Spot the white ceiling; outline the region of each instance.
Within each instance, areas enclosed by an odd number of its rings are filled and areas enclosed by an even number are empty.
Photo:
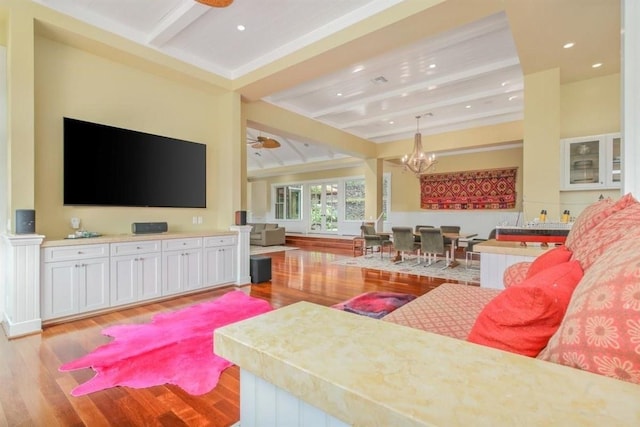
[[[419,127],[423,135],[518,120],[523,117],[523,67],[528,73],[539,64],[556,61],[563,71],[563,82],[578,79],[591,62],[603,57],[592,53],[583,57],[563,58],[561,44],[570,40],[583,40],[586,34],[600,39],[619,29],[619,2],[615,0],[507,0],[505,9],[457,27],[421,38],[361,61],[355,61],[340,69],[265,95],[263,100],[376,143],[412,138],[417,129],[415,116],[424,115]],[[311,44],[399,4],[402,0],[235,0],[228,8],[212,8],[190,0],[33,0],[38,3],[176,58],[228,79],[239,79]],[[347,155],[317,144],[255,129],[248,129],[247,137],[268,136],[281,141],[281,147],[274,149],[247,149],[248,173],[297,164],[345,159]],[[598,72],[608,74],[619,69],[619,54],[613,54],[618,63],[613,65],[610,52],[608,68]],[[581,43],[593,50],[610,50],[610,43]],[[240,23],[247,28],[242,32],[235,29]],[[405,0],[406,4],[426,0]]]

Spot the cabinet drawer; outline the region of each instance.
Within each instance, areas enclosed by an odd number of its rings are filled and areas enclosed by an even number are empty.
[[[44,262],[51,262],[83,259],[109,256],[109,244],[94,244],[92,245],[78,245],[57,247],[45,248],[43,254]]]
[[[111,256],[124,255],[128,255],[142,253],[146,253],[159,252],[161,249],[161,241],[141,241],[139,242],[113,243],[111,245]]]
[[[216,236],[206,237],[204,245],[206,247],[225,246],[236,245],[236,236],[230,235],[228,236]]]
[[[185,239],[168,239],[162,241],[164,251],[178,250],[185,249],[195,249],[202,248],[202,238],[187,238]]]

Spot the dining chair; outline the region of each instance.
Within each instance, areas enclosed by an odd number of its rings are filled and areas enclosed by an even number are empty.
[[[416,242],[420,242],[420,229],[423,228],[434,228],[434,226],[428,225],[416,225],[415,228],[414,232],[415,240]]]
[[[415,242],[413,230],[411,227],[392,227],[393,239],[393,245],[396,250],[400,252],[401,256],[401,260],[395,263],[400,263],[405,261],[407,253],[412,253],[417,250],[420,251],[420,243]]]
[[[360,226],[361,230],[361,234],[364,241],[363,249],[363,253],[366,257],[368,251],[370,250],[373,256],[374,247],[380,247],[380,255],[382,259],[384,250],[385,247],[389,248],[389,254],[391,254],[391,248],[393,245],[388,235],[382,234],[377,234],[374,227],[369,225],[364,224]]]
[[[446,265],[449,265],[449,255],[448,251],[445,251],[444,238],[440,228],[422,228],[419,230],[420,234],[421,254],[427,262],[426,267],[438,262],[437,256],[445,254]],[[416,265],[420,265],[420,257],[419,261]]]
[[[465,266],[468,270],[475,259],[479,260],[481,256],[479,252],[474,251],[475,244],[481,243],[491,239],[495,239],[496,233],[496,229],[494,229],[488,234],[488,239],[476,238],[468,241],[465,250]]]

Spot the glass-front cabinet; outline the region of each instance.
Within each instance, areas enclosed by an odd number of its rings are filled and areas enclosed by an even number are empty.
[[[620,188],[620,134],[605,134],[593,136],[565,139],[561,140],[561,156],[562,164],[561,171],[561,190],[580,190],[616,188]]]

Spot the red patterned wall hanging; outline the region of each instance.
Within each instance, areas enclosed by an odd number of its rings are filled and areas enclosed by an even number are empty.
[[[430,174],[425,174],[420,177],[420,187],[421,191],[420,200],[422,209],[448,209],[461,210],[484,209],[511,209],[516,207],[516,178],[517,168],[502,168],[496,169]]]

